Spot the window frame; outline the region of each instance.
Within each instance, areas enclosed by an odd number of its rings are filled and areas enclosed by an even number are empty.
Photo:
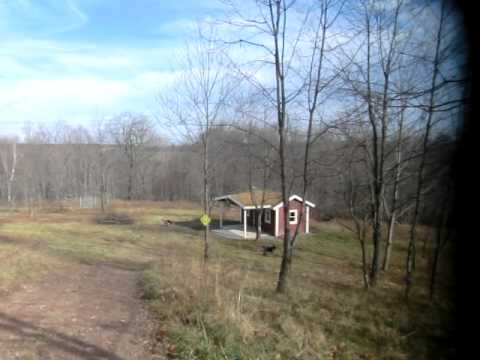
[[[271,224],[271,211],[269,210],[265,210],[264,215],[264,220],[266,224]]]
[[[289,224],[294,225],[298,224],[298,209],[289,209]],[[291,217],[293,213],[294,215],[294,220],[291,220]]]

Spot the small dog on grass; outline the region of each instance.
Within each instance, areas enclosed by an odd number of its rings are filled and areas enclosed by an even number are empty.
[[[173,222],[172,221],[167,219],[167,220],[164,221],[164,224],[167,226],[173,225]]]
[[[266,256],[267,254],[268,253],[272,253],[273,255],[275,248],[276,250],[276,246],[274,245],[264,245],[262,246],[263,250],[263,255]]]

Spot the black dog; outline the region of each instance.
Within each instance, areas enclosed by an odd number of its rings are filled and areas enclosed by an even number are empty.
[[[168,225],[173,225],[173,222],[172,221],[167,219],[166,221],[165,219],[165,223],[164,221],[165,225],[170,226]]]
[[[264,245],[262,246],[263,250],[263,255],[266,256],[267,252],[273,254],[275,249],[276,249],[276,246],[274,245]]]

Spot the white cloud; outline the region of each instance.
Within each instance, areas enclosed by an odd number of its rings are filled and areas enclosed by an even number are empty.
[[[96,78],[77,77],[65,77],[67,78],[51,79],[44,78],[37,79],[23,80],[13,83],[2,85],[0,88],[0,98],[7,101],[13,101],[21,99],[27,103],[31,103],[48,101],[57,102],[73,101],[80,105],[88,104],[92,102],[109,102],[120,96],[124,95],[128,90],[128,86],[124,83],[120,81],[110,80],[104,80]]]
[[[114,55],[110,55],[100,56],[93,54],[75,54],[69,53],[67,54],[61,54],[55,57],[55,61],[61,64],[68,66],[84,68],[103,69],[109,69],[123,67],[127,67],[135,65],[134,59],[130,56]]]
[[[167,88],[182,74],[181,61],[186,50],[183,42],[196,28],[196,21],[187,17],[168,22],[158,27],[151,42],[147,43],[147,38],[139,38],[138,43],[128,38],[105,43],[90,37],[81,36],[82,28],[77,32],[60,36],[50,36],[81,27],[89,22],[89,15],[78,6],[83,6],[91,12],[91,25],[96,19],[92,9],[87,3],[71,0],[46,0],[42,2],[32,0],[0,1],[0,33],[2,40],[0,51],[0,67],[2,71],[0,79],[0,133],[9,132],[17,125],[17,132],[21,131],[22,124],[26,121],[52,123],[61,120],[88,125],[87,121],[99,113],[106,115],[119,113],[125,111],[151,113],[159,109],[155,97],[161,91]],[[245,59],[245,49],[236,49],[232,51],[234,57]],[[99,29],[87,28],[89,36]],[[255,76],[264,76],[259,72]],[[92,5],[97,0],[90,0]],[[254,52],[249,51],[250,58]]]
[[[4,24],[3,29],[8,29],[13,30],[27,26],[29,29],[34,30],[40,34],[53,34],[66,32],[84,26],[88,21],[88,15],[80,9],[74,0],[48,0],[44,1],[30,0],[18,0],[16,1],[2,1],[0,4],[0,18]]]
[[[168,22],[160,25],[157,29],[153,30],[153,34],[170,34],[173,36],[183,35],[187,35],[193,33],[197,28],[197,21],[190,19],[178,19],[174,21]]]
[[[87,126],[94,117],[99,113],[106,115],[118,114],[123,111],[129,111],[145,113],[154,113],[158,106],[155,96],[162,89],[171,84],[182,73],[178,72],[144,71],[133,77],[123,80],[94,77],[74,76],[54,78],[43,78],[27,79],[0,83],[0,125],[3,133],[20,132],[22,126],[26,121],[53,123],[59,120],[65,120],[70,124],[82,124]]]

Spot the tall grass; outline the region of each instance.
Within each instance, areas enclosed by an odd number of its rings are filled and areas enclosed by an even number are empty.
[[[173,355],[181,359],[408,359],[446,358],[445,348],[438,345],[440,341],[448,342],[448,327],[445,322],[451,314],[447,298],[444,304],[433,306],[428,302],[421,273],[427,262],[419,260],[419,271],[414,299],[408,306],[403,302],[402,277],[405,238],[401,238],[398,242],[391,272],[382,275],[381,286],[366,293],[362,287],[358,244],[348,231],[333,223],[316,225],[316,235],[301,237],[295,255],[289,291],[285,296],[274,293],[280,256],[263,257],[259,249],[260,245],[252,241],[232,241],[216,239],[214,259],[205,268],[195,255],[175,257],[156,262],[144,272],[141,283],[145,296],[158,316],[161,327],[159,331],[175,344]]]

